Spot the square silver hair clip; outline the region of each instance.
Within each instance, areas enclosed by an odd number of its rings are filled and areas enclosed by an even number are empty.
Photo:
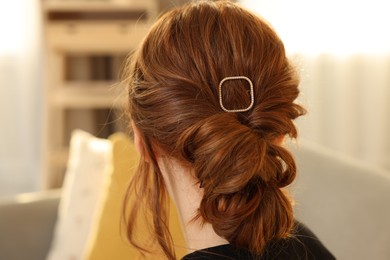
[[[249,110],[253,107],[254,103],[254,91],[252,82],[248,77],[242,76],[233,76],[231,77],[226,77],[220,81],[219,86],[219,93],[218,91],[219,97],[219,102],[222,109],[226,112],[234,112],[232,113],[239,112],[244,112]],[[228,109],[224,106],[222,96],[222,87],[225,82],[231,80],[245,80],[249,83],[250,91],[250,101],[251,101],[248,107],[240,109]]]

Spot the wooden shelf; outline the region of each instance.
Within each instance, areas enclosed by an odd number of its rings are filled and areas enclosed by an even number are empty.
[[[155,5],[155,1],[147,0],[101,0],[97,1],[89,0],[88,1],[84,0],[44,0],[44,12],[57,11],[59,10],[64,11],[111,11],[126,10],[143,9],[150,10],[150,6],[151,7]]]
[[[57,88],[57,90],[52,92],[49,99],[52,105],[57,107],[70,108],[96,108],[119,107],[123,105],[125,100],[123,89],[118,85],[106,83],[99,83],[79,83],[67,84],[63,86]]]
[[[83,22],[75,24],[71,22],[62,23],[54,23],[47,27],[47,44],[57,51],[72,53],[96,53],[119,52],[127,52],[137,48],[144,37],[150,28],[149,24],[143,23],[142,22],[138,23],[126,21],[118,21],[102,22]]]
[[[43,0],[44,33],[46,66],[45,95],[45,139],[43,184],[45,188],[52,188],[61,186],[67,163],[69,150],[68,146],[72,131],[77,128],[82,129],[101,137],[106,137],[115,132],[125,128],[117,119],[124,114],[117,111],[124,109],[126,98],[126,87],[120,84],[116,79],[126,56],[133,51],[137,49],[150,28],[152,22],[157,16],[157,12],[163,2],[167,0]]]
[[[68,160],[69,151],[68,147],[62,147],[64,148],[54,149],[52,152],[50,159],[50,163],[56,165],[66,165],[66,164]]]

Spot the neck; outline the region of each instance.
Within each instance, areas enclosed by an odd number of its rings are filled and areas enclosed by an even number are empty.
[[[219,245],[228,244],[228,241],[218,236],[214,231],[211,224],[207,223],[203,224],[201,218],[194,220],[201,202],[203,196],[203,192],[193,175],[191,169],[186,168],[181,165],[175,160],[165,158],[159,160],[159,165],[163,174],[167,189],[177,208],[180,217],[185,239],[189,252]]]

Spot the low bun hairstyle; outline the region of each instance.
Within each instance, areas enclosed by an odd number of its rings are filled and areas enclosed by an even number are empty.
[[[194,127],[184,131],[179,142],[183,157],[192,162],[192,166],[196,176],[204,190],[204,194],[199,211],[200,215],[204,221],[211,223],[216,233],[220,236],[225,238],[232,244],[260,253],[266,242],[288,236],[293,220],[291,201],[281,189],[292,182],[295,176],[295,165],[290,153],[270,140],[263,138],[249,127],[239,122],[233,114],[223,113],[208,118],[197,123]]]
[[[153,226],[159,244],[169,259],[175,258],[170,236],[166,226],[166,215],[164,209],[166,192],[163,179],[153,151],[153,144],[192,169],[204,193],[199,210],[199,216],[203,221],[211,223],[216,233],[234,245],[245,248],[260,255],[268,241],[289,237],[294,222],[291,201],[284,188],[295,179],[296,169],[294,159],[286,149],[280,146],[277,140],[286,135],[295,138],[298,134],[292,120],[306,113],[304,109],[294,102],[298,96],[298,77],[288,60],[281,40],[267,22],[233,3],[226,1],[197,1],[183,7],[172,10],[163,15],[150,30],[141,47],[132,57],[128,66],[129,106],[129,115],[142,134],[150,161],[142,161],[138,172],[129,189],[137,188],[138,192],[149,204],[154,217]],[[234,113],[224,112],[219,103],[218,87],[222,79],[233,76],[246,76],[252,81],[254,90],[254,106],[247,111]],[[230,109],[246,108],[251,101],[248,89],[248,83],[244,80],[231,80],[224,84],[222,95],[224,105]],[[137,205],[128,219],[127,233],[130,241],[136,245],[133,235]]]

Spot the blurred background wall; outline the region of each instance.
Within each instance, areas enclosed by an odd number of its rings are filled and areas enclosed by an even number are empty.
[[[35,0],[0,1],[0,111],[0,195],[9,194],[33,190],[37,188],[40,171],[41,137],[40,132],[42,128],[42,88],[41,25],[39,1]]]
[[[266,18],[275,28],[285,43],[288,53],[300,71],[302,80],[302,96],[300,100],[309,110],[309,115],[297,122],[300,128],[300,138],[314,142],[344,153],[379,167],[390,169],[390,79],[390,37],[386,32],[386,25],[390,24],[390,19],[386,14],[386,5],[379,0],[361,1],[337,0],[321,1],[297,0],[242,0],[241,4]],[[42,109],[43,96],[42,81],[42,42],[40,0],[14,0],[0,3],[0,123],[0,195],[6,195],[38,189],[40,184],[42,139],[41,133],[43,124]]]
[[[282,0],[241,0],[242,4],[269,20],[281,37],[291,58],[300,71],[302,82],[301,86],[302,94],[300,100],[308,108],[308,115],[298,121],[300,132],[300,138],[314,142],[349,155],[379,167],[390,169],[390,36],[386,31],[386,25],[390,24],[390,18],[387,13],[386,3],[380,0],[366,1],[338,0],[321,1],[299,0],[292,1]]]

